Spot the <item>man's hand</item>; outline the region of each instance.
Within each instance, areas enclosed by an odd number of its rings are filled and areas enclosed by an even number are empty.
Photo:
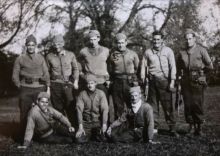
[[[108,130],[106,132],[109,137],[111,134],[112,128],[110,127],[108,127]]]
[[[162,144],[160,142],[152,141],[154,140],[149,140],[149,143],[154,145],[157,144]]]
[[[81,128],[77,131],[76,136],[76,138],[78,138],[82,136],[83,135],[85,135],[85,132],[83,128],[81,130]]]
[[[46,91],[49,96],[51,96],[50,87],[48,85],[47,90],[48,91]]]
[[[70,133],[74,132],[75,132],[75,131],[74,127],[69,127],[69,132],[72,132]]]
[[[107,80],[105,83],[107,88],[109,88],[111,83],[111,81]]]
[[[78,81],[76,79],[73,84],[74,89],[78,90],[76,89],[80,88],[78,86]]]
[[[105,133],[107,129],[107,125],[105,124],[104,123],[101,129],[101,134],[104,134]]]

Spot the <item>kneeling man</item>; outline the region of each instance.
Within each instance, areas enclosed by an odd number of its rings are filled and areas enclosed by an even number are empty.
[[[72,143],[73,141],[71,137],[75,135],[71,133],[75,131],[75,130],[71,125],[71,124],[68,119],[59,112],[53,108],[49,106],[48,107],[49,100],[49,96],[50,95],[45,92],[40,92],[37,98],[37,100],[36,104],[29,112],[27,121],[27,125],[25,133],[24,141],[22,149],[23,148],[25,148],[29,146],[35,132],[37,138],[36,138],[39,142],[55,144],[58,143]],[[60,124],[64,125],[63,127],[58,124]]]
[[[87,85],[87,89],[81,92],[78,97],[76,106],[79,128],[76,134],[76,140],[78,143],[82,143],[86,142],[90,140],[100,141],[104,141],[105,138],[104,135],[107,129],[108,112],[109,110],[107,100],[105,93],[101,90],[97,89],[96,86],[97,85],[96,78],[94,75],[87,75],[86,77]]]
[[[153,138],[154,132],[153,134],[154,128],[153,108],[147,103],[144,103],[141,99],[141,90],[139,86],[134,86],[136,87],[131,87],[129,93],[130,91],[131,104],[129,109],[125,112],[116,120],[111,124],[107,131],[107,133],[110,138],[113,142],[122,142],[126,143],[133,142],[148,142],[153,143]]]

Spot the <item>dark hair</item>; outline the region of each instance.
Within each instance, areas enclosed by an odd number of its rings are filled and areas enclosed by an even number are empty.
[[[162,39],[164,38],[164,34],[160,31],[155,31],[151,34],[153,35],[151,36],[160,35]]]

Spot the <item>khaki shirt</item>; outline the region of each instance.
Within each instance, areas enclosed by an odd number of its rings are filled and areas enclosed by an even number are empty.
[[[77,111],[78,123],[81,124],[84,122],[99,122],[103,124],[107,124],[109,107],[108,108],[108,103],[104,92],[102,90],[96,89],[93,93],[86,91],[82,91],[79,95],[77,101],[76,107]],[[101,116],[101,120],[100,122],[100,118]]]
[[[13,71],[12,79],[16,86],[18,87],[23,86],[27,87],[31,87],[35,88],[36,87],[41,87],[45,85],[38,82],[40,81],[38,79],[44,80],[47,86],[50,86],[50,82],[48,70],[45,60],[43,56],[39,54],[31,54],[33,55],[25,54],[20,55],[15,61]],[[32,83],[27,83],[25,79],[31,79]],[[36,80],[33,80],[34,79]]]
[[[105,81],[109,79],[109,74],[107,70],[107,60],[109,56],[109,49],[105,47],[99,45],[97,49],[93,48],[86,47],[81,50],[79,56],[79,61],[82,67],[82,71],[84,75],[91,74],[96,75],[97,79],[97,83],[100,84],[104,83]]]
[[[152,75],[156,77],[163,77],[168,78],[174,80],[176,79],[176,66],[175,59],[173,51],[169,47],[163,46],[161,50],[162,51],[156,52],[151,49],[146,50],[144,54],[141,66],[141,77],[142,79],[145,78],[146,69],[148,70],[148,74]]]
[[[52,107],[48,107],[48,112],[44,113],[42,112],[38,106],[39,105],[35,105],[29,112],[27,120],[27,126],[26,128],[24,140],[31,142],[32,138],[35,131],[40,137],[44,135],[46,133],[52,130],[51,124],[53,124],[57,121],[67,126],[67,127],[71,127],[71,124],[68,119],[59,112],[53,108]],[[45,114],[45,116],[41,115],[44,114]]]
[[[186,50],[180,51],[178,59],[178,71],[183,70],[184,73],[188,73],[189,71],[193,71],[193,70],[197,71],[201,70],[206,67],[206,68],[213,69],[213,67],[212,62],[206,49],[201,46],[196,44],[196,45],[189,50]]]
[[[79,71],[78,66],[75,55],[73,53],[66,50],[65,51],[64,49],[62,54],[59,54],[51,53],[47,55],[46,59],[48,66],[50,74],[51,80],[52,81],[61,81],[61,82],[65,81],[69,81],[69,79],[74,80],[78,80],[79,78]],[[60,78],[55,78],[58,77]]]
[[[110,70],[111,74],[135,74],[138,68],[139,64],[139,59],[137,53],[134,52],[134,51],[127,49],[126,50],[126,51],[122,53],[123,52],[115,51],[113,52],[110,57],[110,62],[109,67],[110,65]]]

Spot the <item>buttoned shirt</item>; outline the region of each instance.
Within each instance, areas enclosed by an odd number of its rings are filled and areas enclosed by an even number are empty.
[[[46,112],[42,112],[38,105],[35,105],[29,112],[27,120],[27,126],[26,128],[24,140],[29,141],[31,141],[32,138],[35,131],[40,137],[45,135],[44,134],[52,130],[51,124],[53,124],[57,121],[63,124],[69,128],[70,126],[71,128],[71,124],[68,119],[59,112],[53,108],[52,107],[48,107],[48,111]]]
[[[169,47],[163,46],[160,51],[156,51],[152,49],[149,49],[145,51],[141,65],[141,78],[145,78],[145,73],[147,67],[148,73],[148,74],[152,75],[156,77],[170,79],[175,80],[176,78],[176,66],[175,59],[173,51]]]
[[[99,122],[103,124],[106,124],[108,119],[108,110],[109,112],[108,103],[105,94],[102,90],[97,89],[93,92],[87,91],[85,90],[80,93],[78,97],[76,107],[77,111],[78,123],[81,124],[84,122]],[[101,116],[101,120],[100,122],[100,118]]]
[[[50,87],[50,83],[48,69],[45,60],[42,55],[38,54],[22,54],[22,55],[18,57],[15,61],[13,71],[13,73],[12,77],[13,81],[17,87],[23,86],[27,87],[31,87],[35,88],[36,87],[41,87],[45,85],[38,82],[40,81],[38,79],[45,81],[46,85]],[[26,83],[26,79],[31,79],[32,82],[30,83]]]
[[[61,54],[51,53],[47,55],[46,59],[49,69],[51,80],[51,81],[55,81],[60,82],[72,80],[78,80],[79,76],[79,71],[75,55],[73,53],[66,50],[62,50]]]
[[[111,54],[110,59],[110,68],[111,74],[132,74],[136,73],[137,69],[138,69],[139,61],[138,55],[134,51],[127,49],[123,52],[115,51]]]
[[[153,113],[153,109],[148,103],[144,103],[142,100],[142,103],[140,107],[136,113],[133,112],[132,108],[130,108],[125,112],[116,120],[111,124],[112,129],[113,128],[119,126],[124,123],[128,123],[130,129],[141,128],[146,128],[148,134],[148,138],[151,140],[153,139],[154,121]]]
[[[91,74],[96,75],[97,79],[97,83],[100,84],[104,83],[105,81],[109,79],[109,75],[107,69],[107,62],[106,62],[109,56],[109,49],[105,47],[99,45],[97,48],[91,48],[87,47],[83,48],[80,52],[79,58],[79,62],[80,62],[82,67],[82,71],[84,75]]]
[[[213,68],[212,62],[206,49],[201,46],[197,44],[192,47],[192,48],[188,50],[184,50],[180,51],[178,59],[178,68],[180,72],[181,68],[186,75],[189,71],[196,71],[203,70],[205,67],[211,69]]]

